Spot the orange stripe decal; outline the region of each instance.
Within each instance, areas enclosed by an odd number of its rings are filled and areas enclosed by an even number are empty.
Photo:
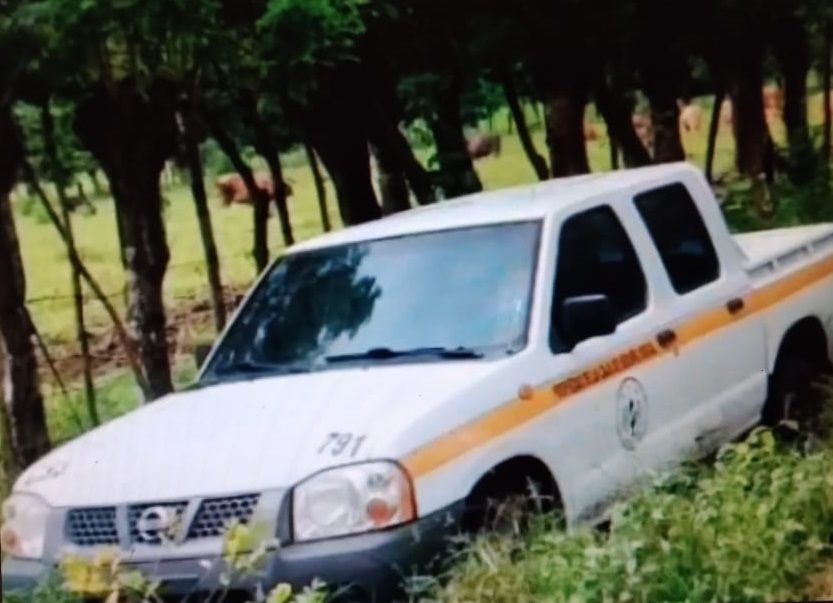
[[[676,328],[677,342],[668,350],[663,350],[652,340],[639,344],[556,383],[535,388],[531,393],[508,401],[494,410],[435,439],[405,457],[404,464],[414,479],[424,476],[478,447],[483,445],[538,417],[577,395],[616,376],[732,325],[737,321],[767,310],[776,304],[819,283],[833,274],[833,255],[749,295],[744,309],[736,315],[730,314],[724,306],[710,309]]]

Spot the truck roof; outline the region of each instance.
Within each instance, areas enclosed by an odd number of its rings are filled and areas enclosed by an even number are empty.
[[[689,162],[677,162],[640,168],[560,178],[538,183],[476,193],[397,213],[380,219],[317,236],[290,247],[288,253],[342,244],[445,229],[542,218],[552,212],[554,202],[562,207],[637,184],[663,183],[694,171],[699,173],[699,169]]]

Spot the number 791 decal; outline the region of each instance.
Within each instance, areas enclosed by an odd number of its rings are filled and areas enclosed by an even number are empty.
[[[324,441],[318,448],[317,453],[322,454],[329,453],[332,457],[345,456],[351,458],[355,457],[361,448],[366,439],[366,435],[347,432],[331,432],[326,437]]]

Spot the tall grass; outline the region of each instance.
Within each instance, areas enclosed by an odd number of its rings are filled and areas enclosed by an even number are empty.
[[[831,552],[830,539],[833,532],[833,450],[828,445],[809,452],[778,443],[769,430],[758,430],[742,443],[724,447],[713,466],[692,466],[657,479],[651,486],[615,511],[608,534],[588,530],[571,535],[539,525],[523,545],[526,552],[518,557],[518,543],[501,539],[484,539],[475,543],[448,583],[436,589],[430,598],[451,603],[545,601],[555,603],[597,602],[602,603],[695,603],[798,600],[806,594],[808,577],[818,570]]]

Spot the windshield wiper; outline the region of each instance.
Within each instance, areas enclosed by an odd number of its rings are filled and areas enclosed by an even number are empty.
[[[294,364],[266,363],[247,360],[243,360],[219,367],[215,374],[219,376],[228,376],[240,374],[256,374],[260,373],[281,374],[293,374],[310,372],[311,368],[308,364]]]
[[[416,357],[425,356],[446,359],[475,359],[482,358],[484,354],[471,348],[461,347],[454,348],[436,347],[427,347],[398,350],[385,347],[377,347],[359,353],[325,356],[326,362],[344,362],[358,360],[383,360],[407,357]]]

